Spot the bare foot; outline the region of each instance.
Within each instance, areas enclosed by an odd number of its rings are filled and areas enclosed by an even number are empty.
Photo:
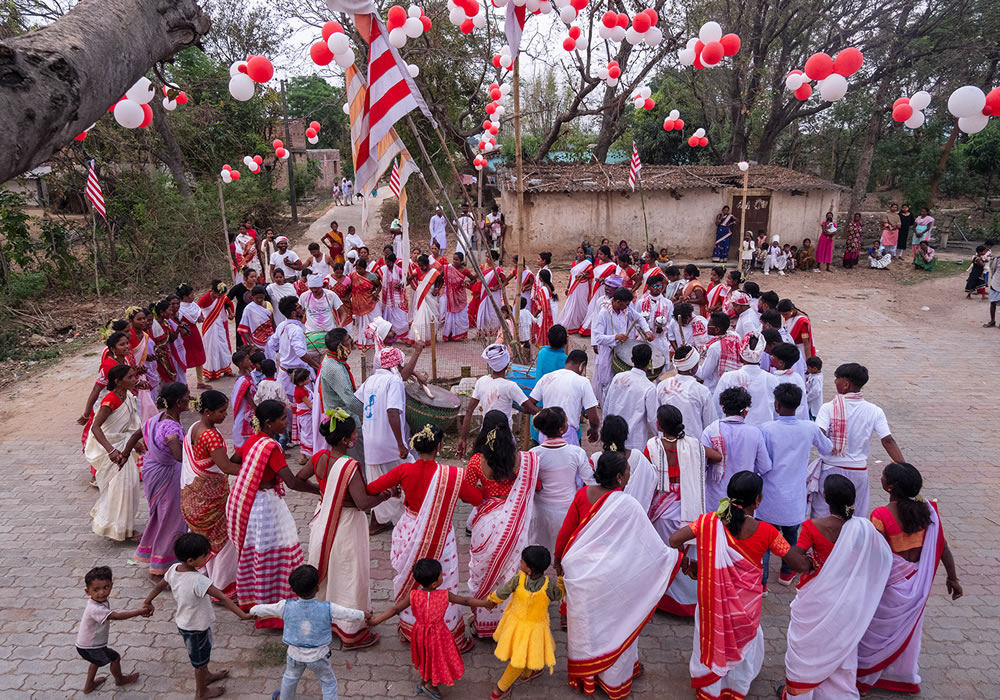
[[[217,682],[226,678],[230,675],[228,670],[223,669],[215,673],[210,673],[206,681],[206,684],[211,684]]]
[[[201,382],[197,384],[197,388],[200,390],[207,390],[211,389],[211,386],[203,382]]]
[[[133,673],[126,676],[122,676],[121,679],[116,679],[116,686],[122,686],[132,684],[138,681],[139,675],[138,673]]]
[[[206,689],[202,694],[196,694],[196,700],[206,700],[212,698],[216,698],[222,696],[225,692],[225,687],[215,687],[217,688]]]
[[[129,538],[128,537],[129,541],[138,543],[141,539],[142,533],[137,531],[133,531]]]
[[[106,676],[102,676],[94,679],[93,683],[86,683],[83,690],[84,694],[88,694],[99,688],[101,686],[106,682],[107,678]]]

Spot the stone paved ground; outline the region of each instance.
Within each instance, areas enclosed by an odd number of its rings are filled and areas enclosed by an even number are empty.
[[[827,397],[832,391],[832,369],[840,361],[859,360],[873,372],[866,396],[883,406],[904,453],[924,473],[927,496],[937,498],[967,596],[954,604],[945,597],[943,574],[939,574],[925,619],[922,660],[924,698],[995,697],[1000,649],[995,629],[1000,616],[1000,596],[995,581],[1000,549],[997,441],[991,419],[998,414],[995,370],[1000,331],[981,328],[986,304],[963,299],[960,278],[939,279],[911,286],[887,285],[888,279],[866,270],[860,272],[759,278],[796,301],[814,318],[820,353],[827,362]],[[149,588],[144,569],[131,563],[133,547],[97,538],[89,530],[88,512],[96,497],[80,452],[78,417],[97,364],[97,349],[66,360],[32,380],[14,385],[0,405],[0,451],[5,463],[6,486],[0,493],[0,568],[6,575],[0,594],[0,698],[62,698],[79,694],[87,667],[74,650],[75,631],[85,601],[82,578],[86,570],[97,564],[110,564],[117,576],[112,602],[118,610],[137,606]],[[110,643],[123,654],[125,672],[140,671],[140,683],[125,690],[102,689],[95,696],[122,698],[189,698],[193,692],[192,672],[172,620],[173,601],[163,594],[155,617],[114,623]],[[282,669],[280,638],[219,611],[212,665],[229,669],[228,696],[265,697],[277,688]],[[345,698],[406,698],[414,695],[415,676],[407,650],[385,625],[381,644],[366,651],[333,654],[334,666]],[[647,674],[633,686],[636,698],[691,697],[686,666],[691,646],[692,623],[657,614],[639,639]],[[763,606],[768,655],[751,697],[773,697],[772,686],[782,678],[787,607],[794,594],[777,586]],[[452,698],[486,698],[502,667],[484,641],[466,657],[467,675],[445,695]],[[565,684],[565,634],[557,631],[557,672],[515,689],[515,698],[572,697]],[[374,608],[384,609],[392,591],[387,532],[371,541]],[[314,502],[303,494],[293,493],[288,497],[304,543]],[[463,526],[468,510],[460,505],[455,518],[465,582],[468,541]],[[873,503],[883,503],[875,472],[886,457],[877,443],[873,448]],[[454,369],[453,357],[472,353],[447,346],[441,349],[441,367]],[[318,685],[310,678],[300,688],[304,697],[318,697]],[[147,518],[143,502],[140,524]]]

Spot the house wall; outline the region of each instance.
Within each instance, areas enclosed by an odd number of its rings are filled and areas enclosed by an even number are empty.
[[[704,187],[678,190],[675,197],[668,191],[648,191],[640,199],[639,193],[606,192],[528,193],[524,194],[527,254],[543,250],[562,251],[576,247],[583,238],[595,243],[606,237],[615,242],[625,238],[633,248],[644,246],[647,223],[650,243],[668,247],[672,256],[687,258],[709,257],[714,243],[715,231],[714,221],[722,206],[732,206],[733,196],[741,194],[741,189]],[[795,196],[790,192],[749,189],[748,196],[771,194],[768,234],[779,234],[783,242],[798,243],[807,235],[815,241],[822,215],[831,207],[837,212],[839,197],[838,191],[818,190]],[[509,224],[519,225],[516,192],[504,191],[501,195],[501,207]],[[731,259],[735,259],[738,246],[731,246]],[[508,241],[508,249],[514,250],[517,241]],[[645,200],[645,225],[642,200]]]

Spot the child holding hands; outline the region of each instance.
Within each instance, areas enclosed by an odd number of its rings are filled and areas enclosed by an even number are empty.
[[[226,691],[224,687],[209,689],[209,685],[228,677],[227,669],[212,674],[208,668],[212,647],[211,625],[216,619],[210,598],[215,598],[223,606],[244,620],[253,619],[251,615],[243,611],[227,596],[212,584],[210,579],[198,570],[204,567],[211,555],[211,544],[205,536],[195,533],[186,533],[178,537],[174,545],[174,553],[179,562],[171,566],[143,603],[152,610],[152,601],[169,586],[176,604],[175,623],[184,641],[194,672],[196,684],[196,700],[219,697]]]

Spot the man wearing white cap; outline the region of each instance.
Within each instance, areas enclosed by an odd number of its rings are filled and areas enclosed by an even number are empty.
[[[759,426],[773,420],[774,388],[780,383],[777,377],[760,368],[760,360],[764,352],[766,343],[759,330],[745,335],[739,343],[739,357],[742,364],[742,368],[725,372],[719,380],[714,392],[714,401],[718,417],[725,417],[718,399],[722,392],[732,387],[742,387],[748,391],[752,400],[745,420],[747,424]]]
[[[275,269],[281,269],[287,279],[294,278],[295,272],[301,270],[303,266],[298,255],[294,251],[289,249],[288,237],[280,236],[275,239],[276,250],[271,255],[269,262],[269,271],[272,280]]]
[[[315,273],[307,276],[307,285],[309,289],[299,297],[299,303],[306,311],[305,333],[321,331],[327,332],[340,325],[337,310],[343,305],[339,296],[331,290],[323,287],[323,275]]]
[[[616,346],[627,341],[631,337],[633,332],[638,331],[650,342],[654,337],[646,321],[631,305],[634,297],[631,291],[620,287],[621,282],[619,277],[619,288],[615,290],[611,298],[610,308],[602,308],[592,328],[591,342],[598,352],[593,381],[594,393],[603,405],[605,401],[605,393],[612,380],[612,354]]]
[[[686,434],[700,436],[705,428],[717,419],[716,406],[712,392],[703,385],[696,377],[700,355],[696,349],[689,345],[682,345],[675,351],[674,360],[675,376],[667,377],[657,385],[655,396],[658,405],[669,404],[681,411]]]
[[[442,206],[438,205],[435,210],[434,214],[430,219],[429,226],[431,247],[437,244],[439,248],[438,257],[447,247],[447,241],[446,226],[447,220],[443,214]]]
[[[616,374],[609,385],[603,408],[604,416],[615,415],[624,418],[629,427],[625,447],[629,449],[641,450],[645,448],[649,435],[657,435],[656,412],[658,405],[656,401],[656,387],[649,379],[646,372],[652,358],[652,350],[650,345],[644,343],[634,345],[631,353],[633,368],[628,371]]]
[[[783,276],[787,261],[786,255],[784,253],[780,241],[779,235],[774,235],[767,255],[764,262],[764,274],[769,276],[771,268],[777,269],[779,274]]]
[[[674,322],[673,316],[674,306],[671,300],[664,295],[666,279],[662,271],[657,267],[653,267],[644,274],[646,290],[640,299],[638,305],[638,310],[647,321],[654,335],[651,346],[662,353],[666,360],[665,370],[670,368],[671,343],[670,339],[672,326]]]
[[[348,232],[344,239],[344,243],[345,257],[349,257],[349,255],[352,251],[356,251],[365,246],[363,239],[357,234],[354,226],[348,226]]]
[[[475,385],[461,429],[457,449],[458,457],[464,457],[467,438],[472,416],[481,402],[483,415],[492,410],[499,410],[505,414],[513,428],[512,411],[514,404],[531,416],[541,410],[536,406],[528,403],[528,398],[517,384],[505,376],[510,363],[510,353],[505,344],[492,344],[487,346],[482,355],[491,372],[479,378]]]
[[[761,330],[761,323],[758,313],[751,306],[751,298],[745,291],[734,291],[729,296],[729,300],[732,306],[736,319],[735,332],[741,339],[749,333]]]

